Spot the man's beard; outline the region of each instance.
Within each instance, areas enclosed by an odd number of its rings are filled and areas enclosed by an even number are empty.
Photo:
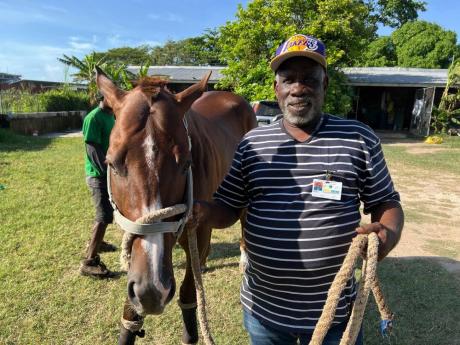
[[[309,98],[296,103],[297,102],[285,102],[285,104],[280,104],[280,107],[283,113],[283,116],[289,123],[298,127],[305,127],[312,124],[315,124],[321,116],[322,112],[322,103]],[[292,108],[288,105],[300,105],[300,107],[304,106],[308,108],[304,110],[302,109],[289,109]]]

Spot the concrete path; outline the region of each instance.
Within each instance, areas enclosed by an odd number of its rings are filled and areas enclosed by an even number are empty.
[[[40,137],[47,138],[58,138],[64,137],[62,138],[69,137],[82,137],[82,131],[80,130],[70,130],[72,131],[59,132],[47,133],[40,136]]]

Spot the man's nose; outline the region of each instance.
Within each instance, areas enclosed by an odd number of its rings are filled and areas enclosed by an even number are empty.
[[[307,86],[303,83],[301,81],[297,81],[291,84],[291,95],[294,96],[302,96],[306,94],[307,92]]]

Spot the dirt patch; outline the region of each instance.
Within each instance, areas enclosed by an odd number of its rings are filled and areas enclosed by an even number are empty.
[[[399,244],[389,255],[394,257],[423,256],[436,257],[441,265],[460,278],[460,176],[449,173],[443,173],[441,178],[432,178],[432,171],[410,166],[401,161],[391,161],[390,169],[396,188],[400,193],[405,216],[405,227]],[[398,146],[406,145],[408,154],[434,153],[445,149],[431,145],[420,143],[403,144],[397,143]]]
[[[426,147],[416,147],[408,149],[407,152],[411,154],[427,154],[436,153],[441,151],[445,151],[446,149],[444,148],[431,145],[430,145]]]

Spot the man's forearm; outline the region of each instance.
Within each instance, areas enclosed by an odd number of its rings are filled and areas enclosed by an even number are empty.
[[[107,171],[107,167],[105,163],[105,155],[104,151],[100,145],[92,142],[86,142],[85,145],[87,154],[92,163],[94,164],[102,175],[105,175]]]
[[[198,222],[205,222],[213,228],[221,229],[226,228],[232,225],[239,220],[242,210],[233,208],[217,200],[214,200],[209,202],[203,201],[199,201],[195,203],[195,211],[199,214],[198,218]]]
[[[404,224],[404,214],[402,209],[399,203],[395,202],[387,202],[377,207],[371,214],[371,222],[378,222],[383,225],[386,229],[392,233],[393,241],[394,243],[391,249],[398,243],[401,236],[402,229]]]
[[[382,242],[382,247],[379,251],[379,258],[381,259],[387,256],[390,251],[396,246],[400,239],[404,222],[404,213],[399,203],[395,202],[386,202],[376,208],[371,214],[371,220],[373,224],[380,224],[382,228],[377,234]]]

